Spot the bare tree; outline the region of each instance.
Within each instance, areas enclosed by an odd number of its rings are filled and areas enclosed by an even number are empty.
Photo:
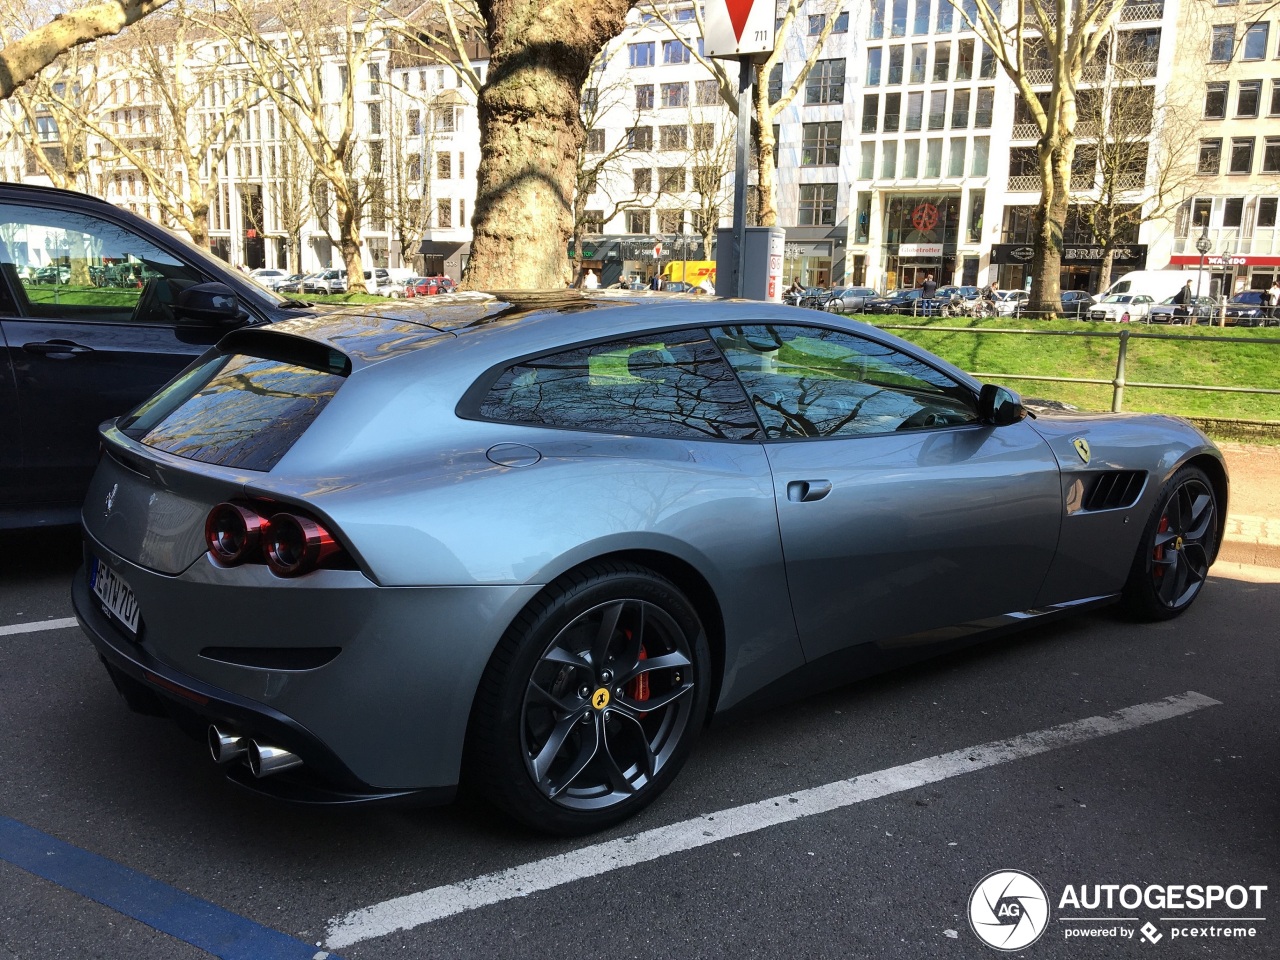
[[[1168,218],[1181,202],[1198,175],[1193,161],[1198,117],[1193,107],[1169,90],[1159,90],[1142,82],[1151,75],[1143,48],[1122,38],[1115,44],[1109,82],[1093,96],[1080,95],[1077,132],[1078,139],[1072,174],[1073,193],[1088,179],[1091,189],[1072,197],[1077,217],[1089,226],[1096,242],[1104,248],[1098,288],[1106,289],[1110,284],[1115,248],[1134,235],[1143,223]]]
[[[0,100],[7,99],[21,86],[67,51],[103,37],[114,35],[166,5],[171,0],[103,0],[84,5],[67,12],[56,13],[45,23],[37,25],[38,18],[48,10],[41,6],[0,19]]]
[[[1004,5],[998,0],[971,0],[971,5],[956,8],[984,42],[1017,89],[1039,133],[1036,152],[1042,192],[1034,211],[1032,282],[1028,311],[1048,316],[1060,310],[1060,282],[1063,230],[1067,215],[1078,118],[1077,90],[1087,69],[1118,19],[1125,0],[1021,0],[1015,5]],[[1033,82],[1049,82],[1049,92],[1042,100],[1033,89]]]
[[[406,114],[392,113],[389,141],[390,177],[388,183],[388,208],[392,231],[399,245],[402,262],[407,262],[409,257],[416,257],[418,248],[429,224],[432,191],[430,173],[431,131],[425,104],[411,97]]]
[[[295,138],[286,135],[276,146],[277,167],[273,174],[273,198],[276,205],[276,221],[284,238],[289,273],[301,273],[301,261],[303,229],[313,215],[317,176],[307,151],[298,144]]]
[[[731,114],[717,113],[711,114],[696,114],[690,119],[693,133],[689,155],[689,165],[692,172],[691,188],[696,204],[694,210],[696,221],[695,225],[701,237],[705,257],[710,258],[717,232],[725,207],[730,202],[729,185],[734,172],[736,123]]]
[[[777,226],[776,179],[776,145],[773,133],[774,122],[794,101],[801,91],[806,89],[811,72],[822,57],[824,44],[834,28],[841,3],[837,0],[823,0],[818,11],[812,11],[809,0],[789,0],[776,31],[778,41],[772,54],[756,67],[752,135],[755,164],[758,172],[757,219],[759,226]],[[704,35],[703,7],[700,3],[693,6],[696,33],[688,35],[671,16],[677,0],[649,0],[642,8],[666,25],[674,37],[681,40],[694,58],[717,80],[724,102],[737,114],[738,88],[737,65],[727,66],[725,60],[703,57],[692,39]],[[787,60],[785,39],[798,29],[803,7],[806,26],[808,16],[822,16],[824,21],[790,85],[774,84],[772,96],[770,81]],[[836,78],[832,77],[830,86],[824,85],[834,97]],[[843,99],[843,73],[837,82]],[[843,72],[844,60],[839,57],[839,70]]]

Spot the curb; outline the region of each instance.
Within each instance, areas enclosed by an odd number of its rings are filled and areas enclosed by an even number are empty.
[[[1238,515],[1228,515],[1223,540],[1217,559],[1223,561],[1259,566],[1280,567],[1280,520],[1269,518]]]

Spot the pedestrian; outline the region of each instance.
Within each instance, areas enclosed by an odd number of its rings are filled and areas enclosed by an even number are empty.
[[[798,277],[793,277],[792,282],[787,292],[798,297],[804,292],[804,289],[800,282]]]
[[[1191,305],[1193,301],[1193,295],[1191,289],[1191,281],[1189,278],[1185,284],[1173,298],[1173,303],[1175,307],[1174,314],[1175,318],[1180,318],[1180,322],[1185,322],[1190,313]]]
[[[589,269],[584,277],[582,285],[584,289],[591,290],[597,290],[599,285],[598,279],[593,270]]]
[[[932,274],[927,273],[921,285],[921,295],[922,299],[931,300],[935,298],[937,289],[937,284]]]
[[[664,287],[664,281],[661,274],[655,272],[652,276],[650,282],[650,289],[654,291],[661,291]]]
[[[1271,319],[1275,322],[1280,322],[1280,278],[1276,278],[1273,282],[1268,292],[1270,295]]]

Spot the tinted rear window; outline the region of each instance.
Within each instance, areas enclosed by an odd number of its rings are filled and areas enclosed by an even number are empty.
[[[190,369],[119,424],[121,430],[129,436],[149,446],[188,459],[223,466],[268,472],[312,423],[341,386],[347,367],[346,358],[335,351],[331,369],[319,370],[290,361],[233,354],[213,357]]]

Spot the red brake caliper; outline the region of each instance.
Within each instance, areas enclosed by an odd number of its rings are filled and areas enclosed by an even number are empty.
[[[627,696],[635,702],[646,702],[650,696],[650,688],[648,675],[646,671],[640,674],[629,683],[627,689]],[[642,645],[638,658],[641,662],[647,659],[647,653]],[[641,713],[641,717],[646,717],[647,713]]]
[[[1153,557],[1155,561],[1163,561],[1164,546],[1156,546],[1153,552]],[[1168,527],[1168,521],[1167,516],[1162,516],[1158,526],[1158,533],[1163,533],[1167,531]],[[1164,567],[1157,567],[1153,569],[1153,576],[1162,577],[1164,572]]]

